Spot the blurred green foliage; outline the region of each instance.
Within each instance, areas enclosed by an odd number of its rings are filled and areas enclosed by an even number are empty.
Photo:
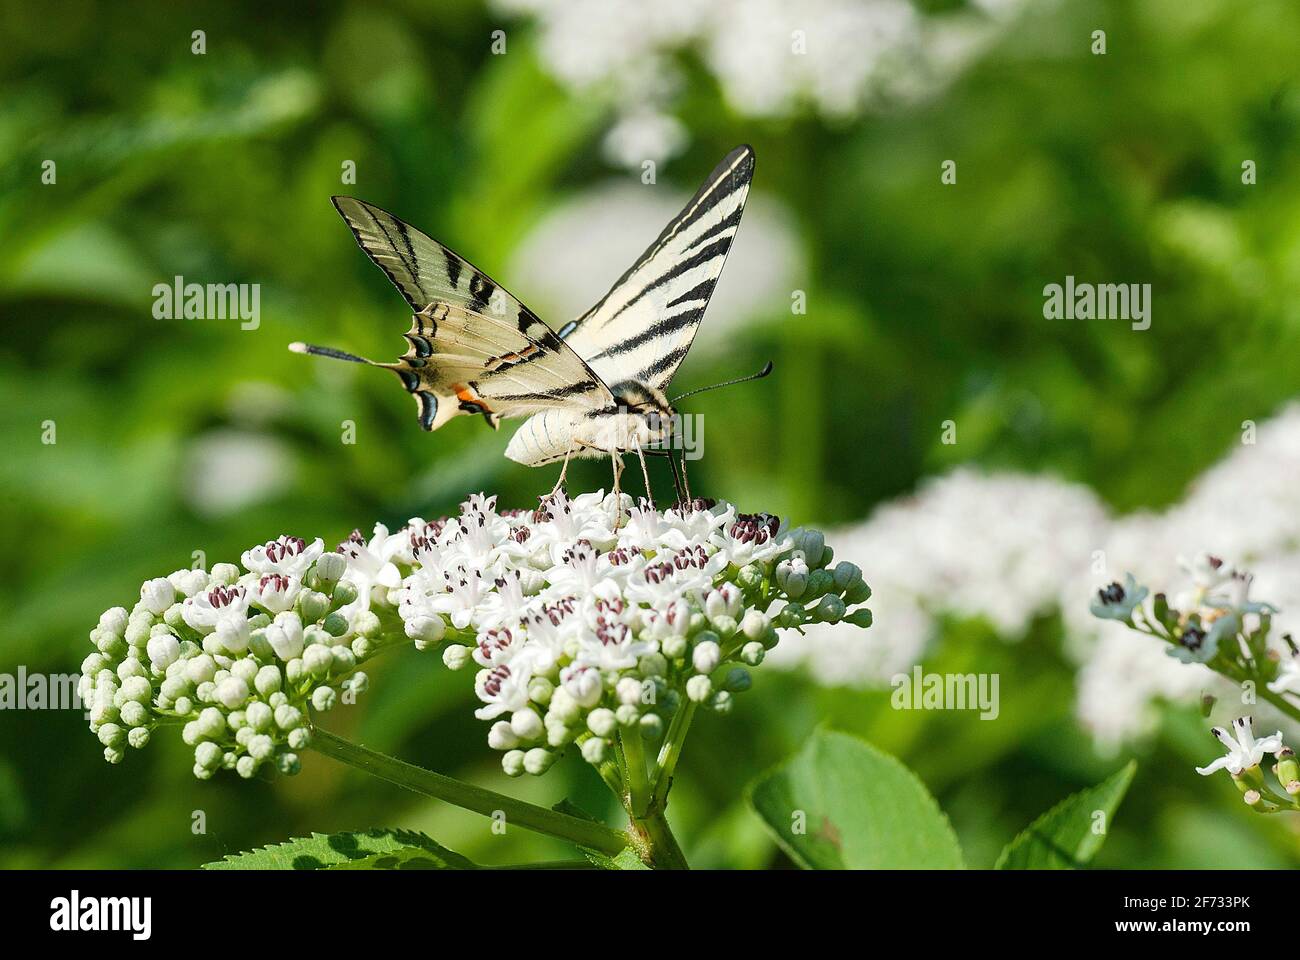
[[[308,11],[264,3],[0,3],[0,298],[5,334],[0,350],[0,670],[75,671],[98,614],[203,550],[211,563],[284,531],[338,540],[354,527],[449,512],[468,491],[499,491],[504,504],[527,504],[555,478],[502,459],[507,437],[466,418],[431,437],[418,429],[410,399],[385,378],[288,354],[292,339],[331,343],[374,356],[396,355],[408,319],[401,300],[356,248],[327,198],[348,191],[397,212],[512,286],[503,265],[527,229],[561,198],[611,174],[597,148],[609,118],[599,103],[563,92],[537,64],[526,25],[512,25],[510,54],[490,56],[489,32],[503,22],[476,2],[320,3]],[[1292,2],[1064,2],[1036,8],[946,94],[926,106],[832,125],[807,117],[758,123],[735,115],[698,70],[680,113],[693,139],[660,176],[689,190],[730,146],[748,140],[758,152],[757,186],[794,210],[807,263],[808,314],[753,329],[721,363],[687,362],[683,388],[778,360],[772,382],[708,396],[709,454],[691,476],[697,489],[809,521],[846,522],[960,460],[1054,472],[1092,484],[1118,509],[1167,503],[1234,438],[1243,418],[1261,419],[1294,392],[1300,336],[1300,12]],[[817,688],[803,677],[762,669],[730,717],[700,719],[685,752],[670,814],[694,863],[748,867],[787,865],[741,798],[744,782],[790,754],[819,722],[859,733],[908,762],[950,812],[970,865],[987,867],[1010,837],[1066,794],[1102,780],[1123,758],[1096,756],[1072,719],[1073,679],[1055,620],[1042,620],[1022,644],[1008,645],[979,624],[949,624],[927,669],[1001,672],[1001,718],[891,711],[886,694]],[[419,829],[481,863],[567,855],[560,845],[516,831],[494,838],[485,820],[363,780],[311,754],[296,780],[195,782],[185,748],[168,736],[110,769],[77,712],[0,715],[0,865],[186,867],[292,835],[383,826]],[[1097,862],[1113,868],[1300,865],[1296,823],[1250,815],[1227,779],[1194,776],[1208,749],[1199,717],[1170,710]],[[407,649],[381,663],[361,704],[329,715],[330,728],[422,764],[549,804],[568,794],[594,812],[613,813],[596,776],[573,757],[542,778],[506,783],[472,713],[468,680]],[[1120,321],[1043,321],[1041,288],[1064,277],[1154,284],[1153,328],[1138,335]],[[179,274],[191,280],[260,283],[263,322],[154,320],[150,288]],[[212,445],[254,443],[274,469],[263,493],[243,502],[197,498]],[[606,484],[606,466],[589,463],[570,473],[579,489]],[[1088,54],[1089,32],[1107,29],[1109,54]],[[962,425],[957,446],[938,442],[945,419]],[[958,160],[958,185],[940,185],[942,160]],[[340,187],[341,160],[356,161],[357,185]],[[207,54],[190,53],[191,30],[206,30]],[[1258,164],[1258,185],[1242,186],[1241,162]],[[341,421],[356,422],[357,444],[340,444]],[[41,184],[44,160],[57,161],[57,184]],[[45,421],[56,424],[57,444],[40,442]],[[195,810],[206,812],[206,834],[190,830]]]

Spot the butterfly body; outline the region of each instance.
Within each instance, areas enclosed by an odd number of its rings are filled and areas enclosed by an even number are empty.
[[[670,438],[675,412],[664,392],[691,345],[737,231],[754,169],[753,149],[741,145],[726,156],[674,220],[594,307],[556,332],[488,276],[443,245],[378,207],[347,196],[332,199],[365,253],[384,271],[414,310],[406,354],[393,363],[380,363],[329,348],[293,343],[290,348],[391,370],[417,401],[420,426],[434,431],[459,414],[479,414],[495,429],[503,418],[528,417],[507,448],[508,458],[534,467],[574,457],[609,456],[614,457],[616,486],[623,452],[643,453]]]

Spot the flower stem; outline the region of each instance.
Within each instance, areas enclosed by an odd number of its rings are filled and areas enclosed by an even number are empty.
[[[654,812],[641,817],[633,816],[630,820],[630,833],[633,839],[633,845],[641,859],[651,867],[661,869],[688,870],[689,865],[664,816],[662,808],[658,808]]]
[[[652,809],[662,810],[666,805],[667,794],[670,788],[675,767],[678,759],[695,710],[697,706],[696,702],[688,700],[673,716],[662,747],[657,759],[654,787],[650,805]]]
[[[344,739],[317,727],[313,727],[311,747],[319,752],[379,778],[417,793],[447,802],[486,816],[503,813],[509,822],[533,831],[564,839],[578,846],[614,856],[629,846],[629,836],[602,824],[554,811],[412,765]]]
[[[645,813],[650,799],[649,784],[647,777],[646,760],[639,726],[631,726],[623,730],[621,734],[627,774],[630,813],[635,817]]]

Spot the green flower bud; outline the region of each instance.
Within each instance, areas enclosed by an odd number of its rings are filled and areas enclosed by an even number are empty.
[[[350,649],[356,661],[367,659],[377,650],[377,645],[375,641],[366,637],[355,637],[350,644]]]
[[[648,713],[640,718],[640,728],[642,737],[649,742],[657,742],[664,736],[664,724],[662,719],[658,714]]]
[[[824,569],[812,570],[808,576],[806,589],[801,598],[805,603],[824,595],[834,586],[834,578],[830,571]]]
[[[640,711],[635,705],[629,704],[622,704],[615,711],[615,717],[617,722],[620,727],[631,727],[637,725],[640,719]]]
[[[758,563],[750,563],[740,569],[737,574],[736,584],[746,591],[754,590],[761,586],[764,578],[764,571]]]
[[[721,715],[725,715],[731,712],[733,704],[733,695],[725,689],[712,694],[708,699],[706,704],[708,708]]]
[[[313,624],[323,619],[330,611],[330,598],[317,591],[305,590],[299,595],[297,607],[304,624]]]
[[[662,654],[654,653],[642,656],[638,662],[638,669],[642,676],[649,677],[661,677],[667,674],[668,664],[666,657]]]
[[[717,634],[724,637],[729,637],[735,634],[739,628],[739,626],[735,619],[729,615],[723,614],[712,619],[712,625]]]
[[[351,581],[339,580],[331,596],[331,609],[338,609],[355,601],[358,595],[357,587]]]
[[[865,582],[860,579],[854,583],[845,591],[844,596],[845,601],[850,604],[859,604],[867,601],[872,595],[872,590]]]
[[[349,629],[348,619],[340,613],[336,612],[327,614],[321,624],[324,630],[333,637],[340,637],[347,633]]]
[[[339,644],[331,647],[332,662],[330,670],[336,673],[346,673],[352,670],[356,665],[356,659],[349,646]]]
[[[766,653],[763,643],[756,641],[751,641],[742,647],[740,653],[740,659],[750,666],[757,666],[762,663]]]
[[[747,691],[752,685],[752,677],[748,670],[739,667],[729,670],[722,684],[724,689],[735,693]]]
[[[528,688],[529,700],[544,706],[549,704],[555,690],[554,684],[548,679],[544,677],[534,677],[530,682]]]
[[[347,570],[347,559],[338,553],[326,553],[318,558],[313,568],[317,580],[318,588],[328,593],[332,591],[334,587]]]
[[[841,598],[833,594],[825,594],[812,612],[816,620],[820,622],[833,623],[839,622],[845,616],[845,604]]]
[[[291,684],[295,685],[301,681],[306,674],[304,664],[302,658],[294,658],[286,663],[284,672],[286,680]]]
[[[873,616],[871,610],[863,607],[844,617],[845,621],[861,628],[866,628],[871,626],[873,621]]]
[[[299,756],[295,753],[281,753],[276,759],[276,767],[281,774],[288,776],[293,776],[298,774],[301,769],[301,764]]]
[[[253,680],[253,685],[259,694],[266,697],[282,688],[283,677],[279,669],[271,665],[267,665],[258,669]]]
[[[803,624],[806,617],[806,612],[804,607],[801,603],[791,602],[786,604],[776,617],[776,625],[782,628],[792,628]]]

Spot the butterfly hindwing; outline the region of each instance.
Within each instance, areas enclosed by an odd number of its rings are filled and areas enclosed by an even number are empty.
[[[551,408],[600,409],[613,403],[612,393],[575,352],[523,304],[459,255],[386,211],[351,197],[334,197],[334,203],[368,256],[384,271],[414,310],[407,351],[396,363],[369,363],[392,370],[418,401],[421,426],[432,431],[460,413],[481,413],[494,428],[501,418],[524,415]],[[358,361],[362,359],[341,352],[302,346],[302,350]]]
[[[606,383],[638,382],[663,389],[672,378],[691,345],[736,234],[754,171],[754,151],[746,145],[731,151],[705,181],[698,192],[608,293],[582,317],[560,330],[561,335]]]

